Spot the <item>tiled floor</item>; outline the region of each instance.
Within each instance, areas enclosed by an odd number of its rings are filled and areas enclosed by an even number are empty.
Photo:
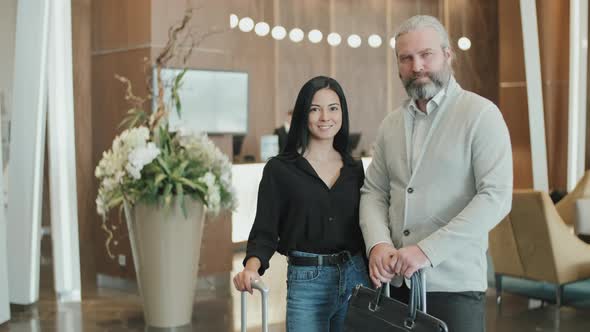
[[[41,295],[38,304],[27,308],[13,308],[13,318],[10,322],[0,325],[0,332],[11,331],[25,332],[50,331],[163,331],[165,330],[146,327],[142,315],[140,300],[136,292],[107,289],[100,289],[84,293],[84,301],[80,304],[57,304],[51,289],[50,270],[44,269],[42,275]],[[494,291],[490,290],[488,295],[487,332],[510,332],[535,331],[558,332],[581,332],[590,331],[590,309],[564,307],[558,310],[553,305],[529,310],[529,303],[526,298],[506,293],[500,313],[495,303]],[[229,276],[218,276],[225,286],[219,287],[207,287],[202,285],[208,281],[202,281],[196,297],[192,325],[175,329],[173,331],[208,331],[231,332],[240,331],[240,294],[229,287]],[[276,255],[271,262],[272,270],[263,277],[270,289],[269,313],[270,331],[277,332],[285,331],[284,323],[285,311],[285,285],[286,263],[281,256]],[[260,296],[248,296],[248,332],[260,331]],[[243,255],[237,254],[234,261],[234,269],[238,269]]]

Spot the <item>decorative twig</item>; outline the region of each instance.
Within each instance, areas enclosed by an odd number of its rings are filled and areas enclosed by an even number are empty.
[[[124,84],[126,84],[126,88],[125,99],[126,100],[136,108],[143,108],[143,105],[145,101],[145,99],[137,96],[133,93],[132,84],[128,78],[115,74],[115,78]]]

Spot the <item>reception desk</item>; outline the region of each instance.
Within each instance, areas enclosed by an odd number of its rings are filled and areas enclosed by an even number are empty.
[[[258,188],[262,175],[265,163],[254,163],[250,164],[234,164],[232,167],[232,181],[233,185],[236,190],[238,206],[232,215],[232,242],[237,243],[247,241],[250,230],[253,224],[256,212],[258,192]],[[366,170],[372,159],[370,158],[362,158],[364,169]]]

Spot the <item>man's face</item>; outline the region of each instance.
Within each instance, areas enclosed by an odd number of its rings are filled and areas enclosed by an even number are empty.
[[[438,33],[432,28],[423,28],[423,29],[411,31],[399,36],[396,40],[396,47],[399,75],[408,94],[412,99],[421,100],[427,100],[432,98],[443,88],[452,74],[451,63],[451,54],[449,49],[444,49],[441,47],[442,41]]]

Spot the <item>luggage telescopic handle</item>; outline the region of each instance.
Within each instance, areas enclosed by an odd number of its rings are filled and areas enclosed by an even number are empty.
[[[262,332],[268,332],[268,295],[269,289],[262,280],[254,280],[251,284],[252,288],[260,291],[262,299]],[[245,291],[241,293],[241,332],[246,332],[246,319],[247,321],[246,312],[246,293]]]

